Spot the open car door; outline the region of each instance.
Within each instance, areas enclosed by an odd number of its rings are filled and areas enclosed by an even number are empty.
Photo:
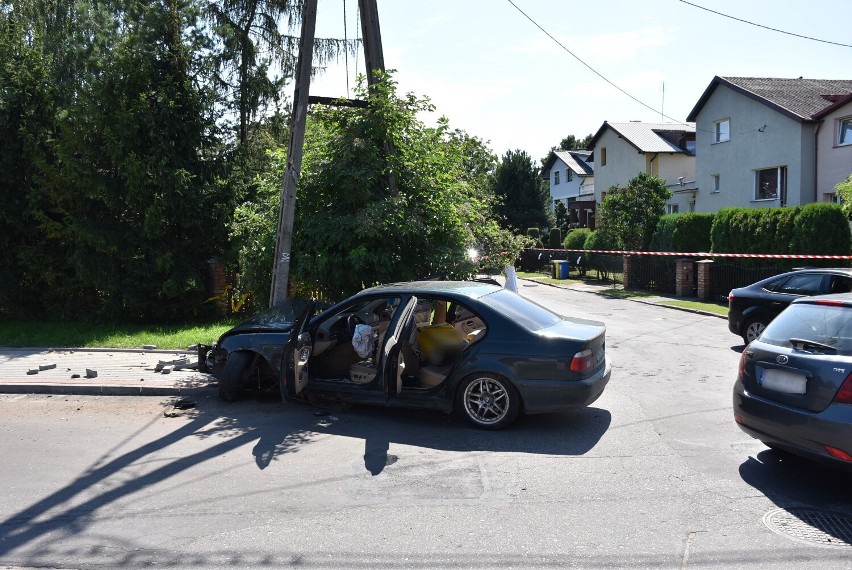
[[[399,317],[392,331],[390,329],[385,336],[385,341],[382,349],[381,374],[385,384],[385,392],[388,397],[398,394],[402,388],[402,377],[405,367],[401,350],[403,342],[409,342],[413,328],[415,325],[414,312],[417,302],[417,298],[412,296],[406,305],[398,311]]]
[[[295,321],[291,330],[290,338],[283,352],[283,357],[281,383],[281,397],[297,397],[308,383],[308,363],[311,356],[313,346],[311,336],[306,330],[316,307],[316,300],[311,300],[303,312]]]

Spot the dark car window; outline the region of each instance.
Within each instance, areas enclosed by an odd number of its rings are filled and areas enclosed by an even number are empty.
[[[820,286],[823,278],[823,274],[803,274],[791,276],[788,281],[774,291],[781,293],[810,296],[820,294]]]
[[[773,345],[791,347],[790,339],[801,339],[814,341],[834,347],[841,354],[848,355],[852,354],[852,308],[841,306],[794,303],[769,324],[763,333],[760,340]]]
[[[841,293],[852,292],[852,278],[846,276],[832,275],[831,278],[831,284],[829,288],[829,293]]]
[[[538,330],[555,324],[561,320],[560,316],[512,292],[505,290],[501,290],[481,298],[481,301],[490,306],[497,312],[531,330]]]
[[[763,286],[764,290],[775,292],[787,282],[789,278],[785,276],[784,278],[776,279],[770,282]]]

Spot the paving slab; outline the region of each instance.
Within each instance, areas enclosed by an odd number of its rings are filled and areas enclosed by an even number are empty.
[[[171,361],[187,359],[191,362],[197,361],[197,354],[191,351],[161,350],[14,348],[0,348],[0,393],[46,393],[88,395],[187,395],[204,389],[216,383],[214,376],[199,371],[170,365]],[[170,374],[164,375],[161,371],[168,366]]]

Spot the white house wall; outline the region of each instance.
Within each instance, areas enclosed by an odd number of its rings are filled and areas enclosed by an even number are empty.
[[[817,191],[818,201],[830,201],[835,193],[835,185],[845,180],[852,172],[852,144],[843,146],[837,146],[839,119],[852,116],[852,102],[825,117],[819,129],[817,137]]]
[[[564,161],[557,157],[550,172],[550,184],[551,208],[553,208],[554,200],[559,200],[563,202],[569,198],[573,198],[579,196],[579,188],[582,182],[582,178],[574,173],[570,182],[566,182],[568,177],[568,166]],[[554,185],[555,173],[559,171],[560,184]]]
[[[640,172],[645,172],[645,156],[611,129],[607,128],[595,144],[594,153],[595,183],[595,202],[601,202],[603,192],[607,192],[609,188],[615,185],[625,187],[628,181],[633,178]],[[602,164],[602,156],[604,147],[606,151],[607,156],[606,165]]]
[[[726,207],[777,207],[781,205],[781,199],[755,200],[755,174],[758,169],[787,166],[787,206],[794,206],[812,202],[814,197],[813,125],[805,125],[723,85],[718,85],[697,116],[696,129],[696,182],[698,189],[695,212],[715,212]],[[714,144],[714,121],[730,118],[730,140]],[[719,191],[714,193],[714,177],[719,174]]]

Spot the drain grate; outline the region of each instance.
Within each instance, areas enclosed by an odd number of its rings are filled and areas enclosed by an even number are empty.
[[[833,547],[852,548],[852,517],[843,514],[809,509],[776,509],[765,514],[762,521],[769,529],[781,535],[800,541],[821,546]]]

